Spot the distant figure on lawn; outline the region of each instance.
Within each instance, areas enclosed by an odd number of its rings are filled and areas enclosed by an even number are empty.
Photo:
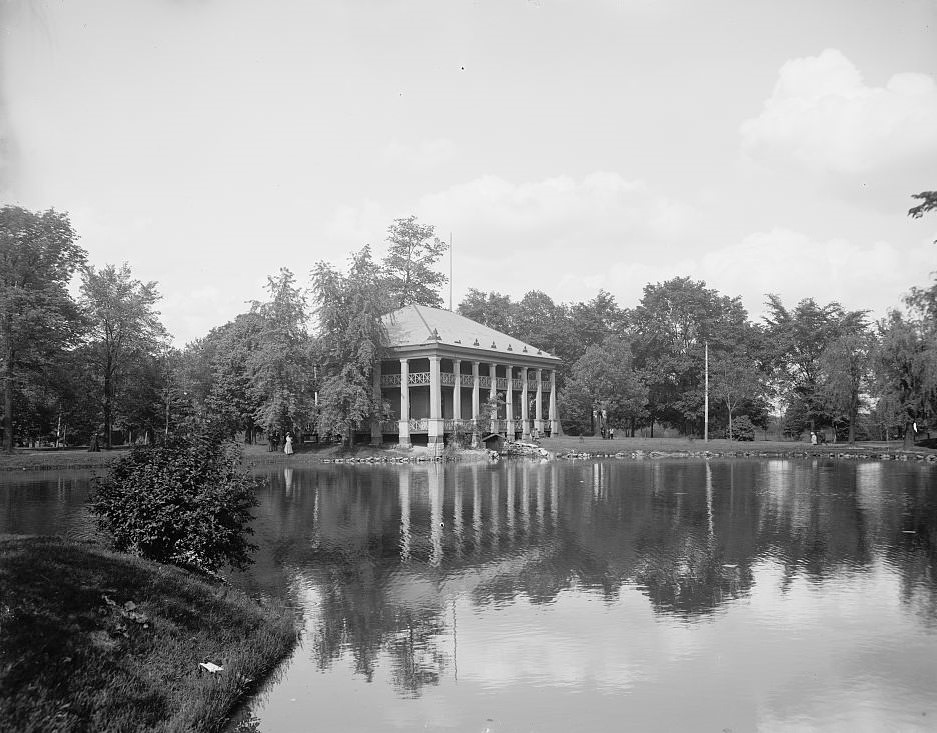
[[[818,438],[816,433],[812,431],[811,432],[811,444],[816,446],[818,442]]]
[[[284,453],[287,455],[292,455],[293,453],[292,438],[291,434],[287,434],[285,438],[284,449]]]

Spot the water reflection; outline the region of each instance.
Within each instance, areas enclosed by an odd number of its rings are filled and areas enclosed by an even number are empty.
[[[588,730],[619,729],[621,719],[640,730],[797,728],[926,730],[937,712],[931,683],[937,674],[937,475],[931,466],[899,463],[776,460],[543,463],[508,462],[498,465],[315,466],[269,470],[255,524],[256,566],[235,581],[252,592],[293,596],[304,610],[305,638],[278,685],[268,688],[245,714],[258,730],[304,730],[312,718],[324,729]],[[0,531],[18,532],[75,531],[81,524],[82,484],[53,481],[0,484]]]
[[[287,569],[282,582],[297,584],[304,596],[310,621],[306,647],[321,671],[351,658],[353,671],[369,682],[383,665],[397,694],[411,697],[455,674],[457,650],[471,648],[456,638],[457,614],[515,613],[564,601],[563,611],[594,599],[609,607],[634,605],[635,593],[644,597],[656,614],[692,625],[751,597],[758,577],[791,594],[797,581],[847,583],[851,574],[886,570],[896,580],[893,599],[931,627],[935,624],[934,529],[937,525],[931,470],[907,465],[898,477],[883,463],[759,462],[528,464],[445,466],[435,464],[394,467],[309,469],[271,475],[258,528],[274,558],[251,573],[249,583],[270,582],[278,573],[265,574],[264,567]],[[538,653],[537,627],[518,621],[523,645],[512,662],[555,681],[564,677],[561,667],[529,662]],[[577,629],[573,642],[556,628],[543,641],[568,660],[576,657],[584,643],[608,644],[608,626],[591,630]],[[623,668],[611,676],[623,680],[634,674]],[[499,640],[511,649],[514,638]]]

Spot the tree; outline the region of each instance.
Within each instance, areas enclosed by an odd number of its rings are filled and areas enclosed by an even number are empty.
[[[635,363],[649,389],[649,416],[653,425],[655,421],[679,427],[688,432],[700,427],[704,413],[704,379],[705,343],[709,344],[711,358],[751,346],[760,336],[748,321],[747,314],[738,297],[730,298],[706,287],[705,282],[679,277],[662,283],[647,284],[640,304],[628,316],[629,327],[632,332]]]
[[[893,311],[878,323],[879,342],[876,354],[875,367],[879,384],[880,398],[887,407],[882,411],[899,419],[903,431],[905,448],[910,447],[911,425],[924,416],[928,402],[934,396],[934,385],[933,376],[936,364],[920,329],[912,322],[906,319],[898,311]]]
[[[40,379],[58,360],[62,353],[77,341],[82,327],[80,314],[67,289],[73,273],[85,262],[86,252],[76,244],[77,237],[66,215],[52,210],[36,213],[14,206],[0,207],[0,376],[3,382],[3,449],[12,453],[14,426],[14,394],[28,382]]]
[[[418,225],[415,215],[402,219],[396,219],[388,229],[388,240],[390,246],[382,264],[385,284],[393,302],[399,307],[412,303],[438,308],[444,304],[437,290],[449,280],[445,275],[431,268],[448,249],[448,245],[435,236],[435,228],[431,225]]]
[[[856,425],[863,395],[868,393],[871,387],[871,358],[875,344],[874,338],[865,330],[844,334],[830,342],[823,351],[820,358],[820,368],[823,375],[821,387],[829,399],[834,410],[845,415],[848,425],[848,442],[854,445]]]
[[[210,419],[218,422],[232,436],[239,430],[243,430],[246,442],[252,442],[256,417],[261,408],[259,393],[251,388],[251,365],[253,356],[259,347],[264,325],[259,313],[252,312],[238,315],[235,320],[218,329],[214,329],[206,338],[203,347],[206,351],[209,375],[209,385],[205,399],[206,412]],[[308,404],[309,372],[308,343],[300,354],[305,372],[303,376],[306,391],[305,400]],[[311,421],[314,408],[306,405],[304,421]]]
[[[865,311],[845,311],[839,303],[833,302],[821,307],[812,297],[802,300],[792,312],[788,310],[777,295],[769,294],[766,305],[770,314],[765,317],[767,342],[773,345],[771,357],[774,363],[775,373],[780,375],[780,388],[787,400],[786,431],[791,434],[799,434],[807,429],[814,430],[820,425],[831,425],[834,417],[828,394],[823,388],[824,374],[821,361],[823,352],[829,344],[842,336],[861,332],[866,326]]]
[[[735,434],[733,427],[733,415],[738,408],[747,402],[753,402],[763,399],[767,389],[764,376],[757,361],[745,346],[736,350],[717,353],[710,361],[710,388],[712,395],[725,406],[727,413],[729,437],[732,438]]]
[[[94,371],[100,381],[103,399],[102,408],[106,447],[111,448],[115,404],[114,400],[128,375],[128,368],[141,354],[154,355],[164,346],[167,334],[154,307],[161,297],[155,281],[143,282],[133,278],[129,264],[123,263],[119,268],[109,264],[98,271],[92,266],[84,267],[82,274],[82,306],[90,325],[89,342]]]
[[[373,366],[380,358],[387,343],[387,334],[381,317],[388,309],[387,296],[377,277],[378,270],[371,257],[370,248],[366,246],[351,256],[348,273],[344,274],[326,262],[318,261],[311,275],[318,322],[316,350],[320,373],[320,384],[318,426],[320,435],[342,434],[349,445],[353,442],[354,432],[370,420],[383,417],[384,406],[375,398],[372,381]]]
[[[305,291],[294,284],[296,279],[290,270],[282,267],[278,276],[268,278],[267,288],[271,296],[271,301],[253,304],[252,312],[259,316],[260,324],[256,347],[249,352],[246,361],[250,376],[250,393],[257,406],[254,412],[254,419],[267,430],[283,432],[304,428],[313,421],[313,373],[310,355],[311,344],[306,327],[307,317],[307,303]]]
[[[635,422],[643,417],[649,391],[634,370],[630,344],[617,336],[609,336],[599,345],[590,346],[572,368],[569,381],[563,393],[561,402],[574,418],[588,411],[590,431],[596,432],[592,417],[596,412],[604,414],[609,421],[618,424]],[[586,426],[580,424],[574,427],[581,429]]]
[[[493,291],[487,294],[471,287],[457,309],[458,313],[481,324],[510,335],[514,336],[514,314],[516,306],[512,302],[510,296],[501,294]]]

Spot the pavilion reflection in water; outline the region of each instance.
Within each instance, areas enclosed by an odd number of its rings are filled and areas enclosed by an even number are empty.
[[[353,658],[356,671],[370,678],[380,658],[393,670],[394,685],[404,694],[413,694],[449,669],[455,675],[457,612],[484,613],[568,603],[577,598],[593,598],[619,613],[646,606],[679,622],[693,622],[750,595],[757,575],[775,578],[782,591],[802,577],[816,583],[850,572],[875,573],[894,566],[903,601],[933,619],[934,600],[932,534],[910,533],[910,526],[937,527],[928,487],[933,473],[912,473],[905,491],[884,490],[882,470],[874,465],[799,461],[506,462],[499,464],[336,466],[283,470],[264,497],[270,519],[276,557],[257,562],[290,569],[297,593],[303,594],[314,661],[323,669],[343,658]]]

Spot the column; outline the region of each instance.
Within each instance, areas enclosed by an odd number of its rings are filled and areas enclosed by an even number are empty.
[[[522,429],[522,437],[526,440],[530,438],[529,408],[528,393],[528,369],[525,365],[522,370],[522,397],[521,401]]]
[[[480,415],[480,377],[479,372],[480,362],[474,360],[472,363],[473,386],[472,409],[472,417],[473,421],[476,421]]]
[[[461,360],[457,359],[453,359],[454,388],[453,389],[453,419],[457,421],[461,419]]]
[[[513,440],[515,436],[513,418],[514,420],[513,409],[513,366],[507,364],[506,369],[507,376],[506,401],[506,415],[507,427],[506,434],[508,439]]]
[[[473,382],[472,405],[473,437],[472,447],[476,448],[480,447],[476,442],[475,434],[480,430],[479,422],[480,414],[480,377],[479,372],[480,362],[472,360],[472,366]]]
[[[542,437],[543,431],[542,389],[542,369],[537,368],[536,371],[536,410],[535,427],[538,437]]]
[[[496,373],[497,365],[494,363],[489,363],[490,384],[489,391],[489,400],[494,401],[497,395],[497,382]],[[492,407],[490,414],[490,432],[493,433],[497,432],[497,407]]]
[[[434,445],[443,443],[443,430],[444,424],[441,409],[441,388],[440,367],[441,357],[433,354],[429,357],[430,373],[430,414],[428,422],[428,445]]]
[[[372,372],[372,384],[374,408],[375,412],[371,420],[371,445],[377,447],[381,445],[382,441],[382,430],[381,426],[382,410],[381,375],[382,375],[381,362],[378,360],[374,365]]]
[[[559,435],[561,431],[559,418],[557,413],[556,392],[556,369],[552,369],[550,376],[549,420],[550,420],[551,437],[555,437]]]
[[[409,398],[408,375],[408,359],[400,358],[401,369],[400,374],[401,378],[400,393],[400,412],[398,426],[399,437],[398,440],[400,446],[407,448],[411,447],[409,428]]]

